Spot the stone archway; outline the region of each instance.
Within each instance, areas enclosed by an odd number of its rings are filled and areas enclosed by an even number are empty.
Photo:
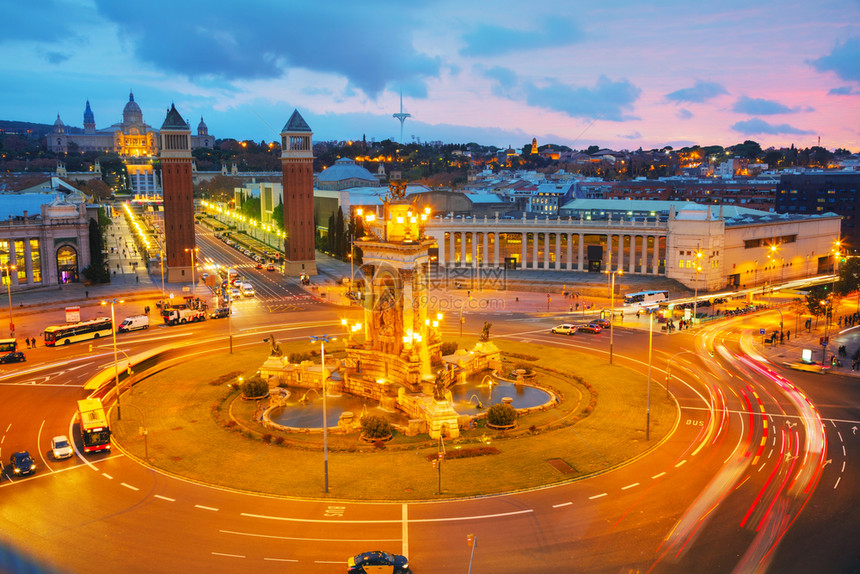
[[[58,276],[58,282],[62,283],[79,282],[78,267],[78,254],[76,249],[70,245],[63,245],[57,250],[56,257]]]

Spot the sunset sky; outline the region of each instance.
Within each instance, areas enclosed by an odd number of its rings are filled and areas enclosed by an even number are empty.
[[[750,138],[766,146],[822,146],[860,151],[860,0],[679,2],[674,0],[534,3],[518,1],[462,2],[242,0],[119,2],[115,0],[10,0],[3,8],[0,119],[52,123],[58,112],[66,124],[82,127],[85,101],[90,100],[98,129],[119,122],[131,89],[147,123],[159,128],[172,101],[194,128],[202,115],[215,137],[272,141],[296,107],[314,130],[314,140],[400,139],[400,124],[394,117],[402,90],[406,122],[403,139],[520,147],[536,136],[539,144],[556,143],[579,149],[592,145],[620,149],[736,144]]]

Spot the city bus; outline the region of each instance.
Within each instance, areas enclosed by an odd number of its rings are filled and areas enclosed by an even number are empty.
[[[111,449],[110,439],[111,433],[106,415],[101,400],[96,398],[78,400],[78,413],[81,435],[85,453],[102,451]]]
[[[7,338],[5,339],[0,339],[0,354],[5,354],[17,351],[17,340],[14,338]]]
[[[45,345],[52,347],[58,345],[66,345],[75,342],[103,337],[108,337],[112,335],[113,327],[112,322],[110,318],[99,318],[91,320],[67,325],[52,326],[45,328],[44,333]]]
[[[631,307],[655,307],[660,303],[668,301],[669,295],[668,291],[661,290],[659,291],[645,291],[626,294],[624,297],[624,306]]]

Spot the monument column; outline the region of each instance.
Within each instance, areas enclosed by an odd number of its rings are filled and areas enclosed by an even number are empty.
[[[497,268],[501,265],[499,260],[500,256],[500,249],[499,245],[500,241],[500,235],[498,232],[494,232],[494,267]]]
[[[159,132],[159,154],[161,165],[164,213],[164,236],[168,282],[183,282],[192,280],[192,254],[195,247],[192,160],[190,141],[190,130],[173,103]]]
[[[584,234],[579,232],[578,237],[578,265],[577,267],[579,271],[584,271]]]
[[[297,276],[302,274],[316,275],[314,207],[313,202],[313,164],[312,131],[296,109],[281,132],[282,152],[281,156],[282,172],[284,229],[286,233],[284,244],[285,254],[285,264],[284,271],[286,275]]]
[[[539,254],[540,232],[535,231],[533,234],[532,257],[532,263],[533,269],[538,269],[540,265]]]
[[[628,273],[634,273],[635,271],[636,253],[637,235],[630,235],[630,258],[628,266]]]
[[[485,228],[483,235],[483,248],[481,258],[481,267],[486,268],[490,266],[489,247],[489,235]]]
[[[527,252],[528,234],[525,230],[521,234],[522,238],[521,239],[521,268],[526,270],[527,266]]]

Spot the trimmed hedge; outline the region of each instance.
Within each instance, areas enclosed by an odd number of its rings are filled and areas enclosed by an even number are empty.
[[[497,426],[507,426],[513,424],[517,417],[516,409],[511,405],[503,403],[497,403],[490,407],[487,413],[487,422],[492,425]]]

